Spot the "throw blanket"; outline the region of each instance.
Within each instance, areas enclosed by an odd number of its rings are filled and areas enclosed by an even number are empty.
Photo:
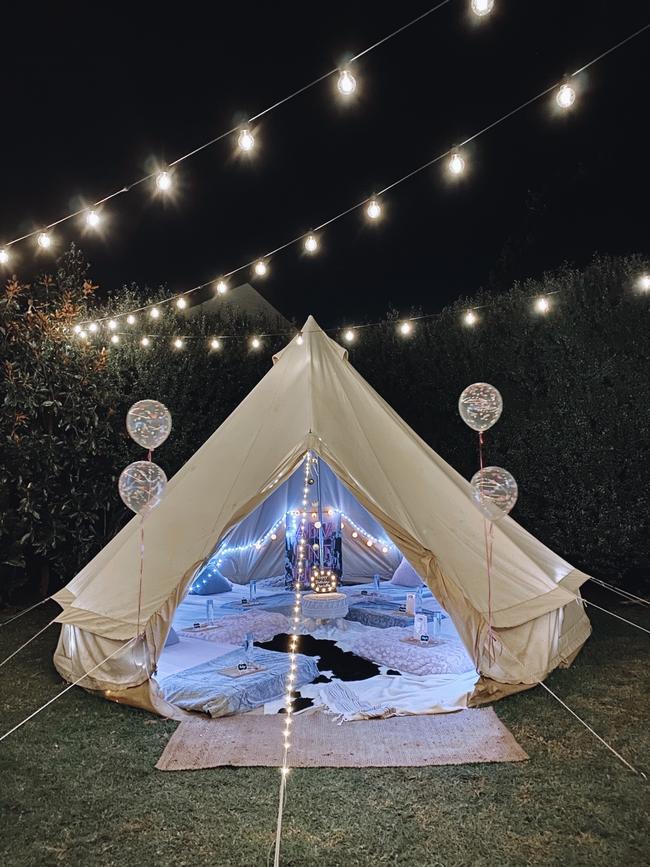
[[[460,674],[473,669],[473,664],[461,642],[452,638],[431,639],[428,644],[421,645],[406,643],[402,639],[411,637],[414,631],[411,627],[392,627],[384,629],[372,629],[365,632],[347,643],[348,649],[360,656],[399,671],[422,676],[437,674]]]
[[[240,614],[225,617],[213,625],[203,623],[198,627],[186,629],[179,632],[181,636],[228,644],[243,644],[248,633],[252,633],[255,641],[269,641],[277,634],[290,632],[290,620],[285,615],[262,610],[250,610]]]

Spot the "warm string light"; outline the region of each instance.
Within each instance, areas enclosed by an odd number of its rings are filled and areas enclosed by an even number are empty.
[[[354,75],[347,68],[340,71],[337,83],[337,87],[340,94],[345,97],[349,97],[355,92],[357,84]]]
[[[9,262],[10,258],[8,251],[4,248],[0,249],[0,264],[6,264]]]
[[[37,239],[38,246],[43,249],[49,249],[52,244],[52,239],[50,233],[43,231],[38,234]]]
[[[304,242],[304,248],[307,253],[312,254],[318,251],[319,244],[317,239],[315,235],[311,234],[307,236]]]
[[[465,140],[465,145],[472,141],[553,91],[558,105],[562,108],[569,108],[576,99],[576,90],[573,82],[578,75],[649,28],[650,24],[643,26],[585,64],[570,76],[557,88],[552,85],[519,105]],[[376,195],[370,201],[366,200],[347,208],[339,214],[322,223],[318,228],[322,228],[342,218],[347,214],[365,205],[365,212],[368,219],[372,221],[378,220],[382,214],[382,207]],[[466,169],[465,158],[458,147],[452,151],[448,164],[449,174],[456,176],[461,175]],[[380,192],[385,193],[444,158],[445,153],[428,161],[387,186]],[[252,265],[254,272],[258,276],[265,276],[268,269],[265,261],[260,260],[239,267],[228,273],[228,277]],[[478,0],[473,8],[477,15],[484,15],[491,11],[494,5],[493,0]],[[302,235],[280,246],[274,252],[278,252],[301,241],[308,251],[313,242],[309,242],[310,236]],[[157,172],[156,183],[168,189],[171,185],[171,171]],[[245,136],[249,134],[254,142],[253,134],[248,125],[239,130],[239,135],[244,137],[244,148],[252,142]],[[348,82],[353,81],[354,77],[349,69],[339,70],[339,77]],[[193,287],[187,294],[200,290],[209,283]],[[250,120],[249,123],[266,113],[262,112]],[[181,158],[172,164],[174,166],[185,158]],[[331,72],[318,79],[321,80],[331,74]],[[123,188],[120,192],[124,192],[128,188]],[[198,151],[194,150],[187,157]],[[343,87],[350,87],[349,83]]]
[[[399,333],[403,336],[409,336],[413,331],[413,324],[409,321],[405,321],[400,323],[398,327]]]
[[[162,171],[157,174],[155,181],[157,189],[161,192],[167,192],[171,189],[172,185],[172,177],[170,171]]]
[[[486,16],[492,12],[494,7],[494,0],[471,0],[471,9],[477,16],[482,17]]]
[[[249,153],[255,148],[255,137],[249,127],[245,127],[240,132],[238,138],[238,147],[242,152]]]
[[[464,324],[471,327],[476,324],[478,320],[478,316],[474,311],[470,309],[464,314],[463,319]]]
[[[101,218],[97,211],[91,209],[86,215],[86,223],[88,227],[93,228],[97,228],[101,222]]]
[[[226,294],[228,290],[228,286],[225,280],[222,279],[216,282],[216,290],[217,294],[222,295]]]
[[[650,273],[646,273],[639,276],[637,281],[637,285],[640,290],[644,292],[650,291]]]
[[[546,297],[542,296],[535,300],[534,306],[536,311],[543,314],[548,312],[550,308],[550,302]]]

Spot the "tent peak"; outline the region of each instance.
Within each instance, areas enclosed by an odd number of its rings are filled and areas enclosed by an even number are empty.
[[[307,319],[302,329],[302,332],[321,332],[323,331],[316,321],[314,317],[310,314]]]

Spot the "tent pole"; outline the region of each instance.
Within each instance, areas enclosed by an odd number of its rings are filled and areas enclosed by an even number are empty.
[[[319,455],[317,458],[317,486],[318,508],[319,534],[319,562],[320,570],[323,571],[324,561],[324,543],[323,520],[322,509],[321,486],[321,459]]]

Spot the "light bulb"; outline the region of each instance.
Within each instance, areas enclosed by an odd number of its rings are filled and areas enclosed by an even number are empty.
[[[147,336],[143,336],[140,342],[142,346],[146,347],[150,345],[150,340]]]
[[[267,274],[268,268],[267,264],[263,260],[259,260],[255,263],[254,268],[255,274],[259,276],[264,276]]]
[[[355,333],[352,329],[348,329],[344,332],[343,336],[344,340],[348,343],[352,343],[355,339]]]
[[[154,319],[158,319],[160,316],[160,312],[159,308],[155,307],[152,307],[150,311],[150,317]]]
[[[100,215],[94,210],[89,210],[86,215],[86,224],[91,228],[96,228],[101,221]]]
[[[184,343],[182,339],[181,338],[178,338],[174,339],[173,344],[176,349],[182,349],[184,345]]]
[[[448,165],[449,172],[456,176],[462,174],[465,168],[465,160],[457,149],[453,149]]]
[[[187,300],[182,296],[176,300],[176,307],[179,309],[185,309],[187,306]]]
[[[299,334],[296,339],[296,341],[298,345],[302,345],[304,341],[302,334]]]
[[[352,538],[356,538],[358,537],[358,533],[356,530],[352,532]]]
[[[107,322],[109,330],[114,331],[117,327],[117,322],[113,319],[112,319]]]
[[[465,324],[469,326],[473,326],[477,321],[477,316],[473,310],[468,310],[465,314],[463,318]]]
[[[257,349],[261,346],[261,342],[259,338],[257,337],[253,337],[250,342],[250,344],[253,349]]]
[[[215,350],[219,350],[221,347],[221,343],[217,338],[213,338],[210,343],[210,345],[211,349]]]
[[[369,539],[368,539],[366,543],[366,544],[368,547],[372,547],[373,545],[373,541]]]
[[[387,552],[388,554],[388,547],[384,546],[382,548],[382,553],[386,554]]]
[[[548,312],[550,305],[548,299],[545,297],[541,297],[535,300],[535,308],[537,312],[544,313]]]
[[[52,241],[51,237],[48,232],[43,231],[38,234],[37,238],[37,242],[39,246],[43,249],[47,249],[51,247]]]
[[[637,284],[639,288],[643,291],[650,291],[650,274],[642,274],[638,279]]]
[[[227,292],[228,288],[227,283],[223,280],[219,280],[216,285],[216,290],[218,294],[223,295]]]
[[[556,100],[559,107],[563,109],[568,109],[574,104],[576,97],[576,91],[570,84],[566,83],[559,88],[556,96]]]
[[[471,0],[471,6],[472,10],[477,16],[482,17],[488,15],[493,10],[494,4],[494,0]]]
[[[82,329],[80,325],[78,324],[76,324],[73,328],[74,333],[78,334],[80,333]]]
[[[136,320],[134,315],[133,314],[129,314],[126,319],[128,325],[134,325]]]
[[[317,238],[311,233],[304,241],[304,247],[305,251],[309,253],[313,253],[317,251],[319,246]]]
[[[89,326],[89,331],[95,334],[98,330],[98,325],[96,322],[92,322]]]
[[[278,540],[277,539],[277,534],[273,533],[272,533],[270,537],[272,541]]]
[[[372,220],[377,220],[381,215],[381,206],[376,198],[373,198],[368,204],[366,208],[366,213],[368,218]]]
[[[9,260],[9,254],[7,250],[5,249],[0,249],[0,264],[7,264]]]
[[[356,89],[356,79],[348,69],[344,69],[340,71],[337,83],[337,87],[340,93],[344,96],[350,96]]]
[[[240,149],[245,152],[250,152],[254,148],[255,142],[254,136],[248,127],[246,127],[240,131],[238,138],[238,145]]]
[[[86,331],[82,329],[79,331],[79,335],[80,339],[85,340],[86,340],[88,336]]]
[[[171,174],[167,171],[162,171],[157,174],[156,179],[156,185],[158,189],[163,192],[170,191],[172,184],[172,179]]]
[[[118,344],[120,339],[118,334],[113,334],[110,339],[113,344]]]
[[[399,330],[400,333],[405,336],[409,335],[413,331],[413,327],[411,322],[406,321],[399,324]]]

